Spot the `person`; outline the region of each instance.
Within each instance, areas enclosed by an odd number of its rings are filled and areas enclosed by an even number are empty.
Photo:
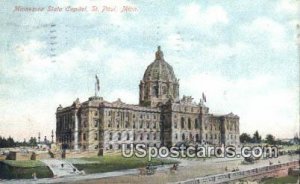
[[[61,165],[62,169],[64,166],[63,162]]]
[[[37,180],[36,172],[35,171],[32,175],[33,179],[36,180]]]

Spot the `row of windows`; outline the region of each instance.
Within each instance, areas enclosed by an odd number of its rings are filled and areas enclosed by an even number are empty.
[[[199,134],[196,134],[195,137],[191,134],[191,132],[188,136],[189,136],[188,138],[187,135],[184,133],[181,135],[181,140],[183,141],[187,139],[194,140],[194,138],[196,138],[196,141],[199,141],[200,139],[200,138]],[[210,139],[220,139],[220,135],[216,134],[212,135],[214,134],[210,134]],[[175,139],[178,140],[180,139],[178,135],[179,134],[175,134]],[[205,138],[208,139],[209,139],[209,135],[207,134],[205,134]]]
[[[221,130],[221,126],[213,125],[209,125],[209,127],[210,131],[214,131],[213,130],[217,131]],[[208,130],[208,126],[205,126],[205,130]]]
[[[122,150],[122,144],[117,144],[115,147],[120,150],[121,148]],[[107,149],[113,150],[111,149],[113,149],[113,145],[111,144],[110,143]],[[126,146],[127,149],[130,149],[131,147],[130,143],[129,145],[128,143]],[[156,147],[160,145],[155,143],[151,146]],[[149,147],[150,146],[149,142],[147,145],[146,143],[146,147]]]
[[[159,138],[156,134],[156,133],[149,134],[151,133],[149,133],[145,135],[141,133],[142,134],[133,134],[133,140],[159,140]],[[122,135],[121,133],[117,133],[117,140],[120,140],[118,141],[122,140]],[[124,139],[126,140],[130,140],[130,134],[128,133],[126,133],[125,138],[124,136],[123,141]],[[113,140],[113,133],[111,133],[113,132],[109,133],[109,139],[110,141]]]
[[[137,122],[133,122],[132,127],[133,128],[141,128],[139,129],[146,128],[154,128],[154,129],[156,128],[158,123],[156,122],[152,123],[148,122],[144,123],[143,121],[138,123]],[[107,126],[109,127],[113,127],[120,128],[121,126],[120,122],[118,121],[117,121],[113,124],[109,119]],[[124,128],[130,128],[130,124],[127,120],[124,125],[125,125]]]
[[[60,130],[73,128],[74,125],[73,120],[72,114],[67,114],[65,115],[64,115],[60,117],[59,118],[59,124],[58,126]]]
[[[200,112],[200,109],[195,107],[178,107],[180,106],[172,108],[177,111],[188,112],[192,112],[192,113],[196,112]],[[175,117],[176,119],[176,116]]]
[[[200,138],[199,134],[196,134],[194,138],[194,136],[190,133],[188,137],[184,132],[181,136],[181,140],[184,141],[188,139],[189,140],[194,140],[195,137],[196,139],[197,142],[198,140],[199,142]],[[179,134],[175,134],[175,139],[178,140],[180,139],[178,135]]]
[[[152,117],[153,119],[157,119],[157,115],[153,114],[149,115],[151,114],[143,113],[139,113],[139,116],[135,116],[137,115],[133,113],[132,116],[134,118],[139,117],[141,119],[150,119]],[[129,117],[130,112],[129,114],[129,112],[115,111],[114,110],[116,117],[120,117],[122,115],[126,117]],[[106,115],[108,116],[112,116],[113,112],[112,110],[108,110],[110,111],[106,111]]]
[[[188,118],[188,121],[186,125],[185,118],[182,117],[181,120],[181,129],[186,129],[184,128],[191,129],[192,129],[192,123],[190,118]],[[194,123],[194,128],[200,128],[200,123],[197,118],[196,120],[195,118]],[[177,121],[175,121],[174,124],[174,128],[177,128]]]

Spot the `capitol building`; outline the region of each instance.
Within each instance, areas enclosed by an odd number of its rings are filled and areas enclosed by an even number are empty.
[[[179,97],[179,81],[174,72],[172,66],[165,61],[163,53],[159,46],[154,60],[146,69],[139,85],[139,104],[126,104],[119,99],[113,102],[109,102],[97,95],[91,97],[86,101],[80,103],[79,99],[75,100],[71,106],[66,107],[58,106],[56,113],[56,143],[63,149],[86,150],[96,150],[101,153],[121,150],[122,144],[132,144],[143,143],[149,146],[172,146],[182,142],[187,142],[197,144],[222,145],[239,145],[239,116],[232,113],[221,115],[215,115],[209,112],[209,108],[205,104],[206,98],[198,103],[194,102],[192,97],[188,96]]]

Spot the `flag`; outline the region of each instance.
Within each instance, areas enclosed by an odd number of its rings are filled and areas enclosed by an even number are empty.
[[[96,79],[97,90],[100,91],[100,84],[99,79],[97,75],[95,75]]]
[[[206,97],[204,93],[202,93],[202,98],[205,103],[206,101]]]

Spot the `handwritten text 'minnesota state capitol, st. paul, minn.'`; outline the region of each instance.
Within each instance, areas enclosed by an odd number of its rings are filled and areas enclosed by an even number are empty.
[[[138,8],[134,6],[129,5],[117,6],[104,5],[100,6],[92,5],[94,6],[64,6],[66,7],[58,6],[36,7],[26,6],[15,6],[13,10],[15,12],[47,12],[52,13],[69,12],[74,13],[81,12],[85,12],[104,13],[114,13],[112,12],[120,13],[124,13],[137,12],[138,10]]]

